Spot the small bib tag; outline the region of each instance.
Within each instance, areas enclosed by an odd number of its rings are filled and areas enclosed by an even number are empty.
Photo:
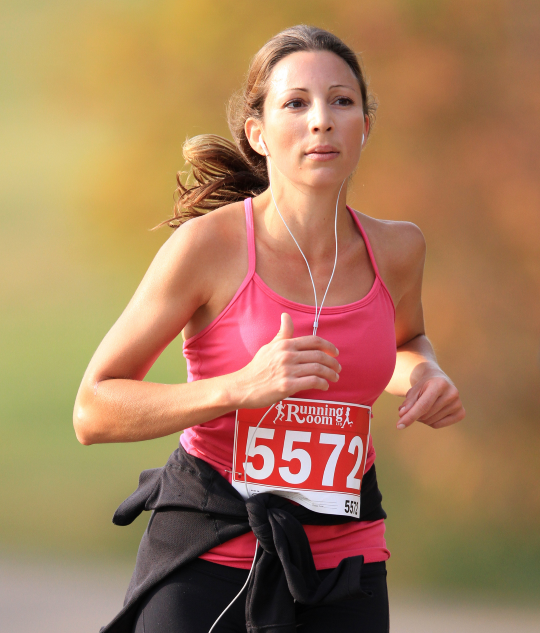
[[[238,410],[236,416],[232,484],[245,499],[257,493],[270,492],[285,497],[319,513],[359,517],[361,484],[365,466],[370,432],[371,408],[367,406],[341,402],[287,398],[270,407]],[[267,414],[258,429],[258,422]]]

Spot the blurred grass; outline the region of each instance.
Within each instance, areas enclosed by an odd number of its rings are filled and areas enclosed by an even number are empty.
[[[534,600],[540,589],[540,426],[540,376],[538,369],[540,306],[540,191],[538,186],[540,29],[539,8],[526,2],[474,0],[391,1],[276,1],[266,4],[204,0],[196,5],[183,1],[41,2],[4,2],[0,24],[0,224],[0,549],[80,557],[133,557],[147,519],[123,529],[110,524],[115,507],[136,488],[139,471],[162,465],[177,444],[177,435],[139,444],[80,446],[71,425],[73,400],[85,367],[99,342],[125,306],[168,231],[147,231],[169,214],[176,170],[182,169],[181,144],[186,136],[204,132],[227,134],[223,104],[240,83],[251,55],[276,31],[302,21],[330,28],[361,52],[381,103],[376,128],[355,178],[351,204],[376,217],[416,221],[429,242],[424,296],[427,326],[442,363],[460,389],[469,415],[464,424],[435,434],[419,425],[402,434],[395,430],[397,400],[384,394],[376,408],[374,435],[379,479],[385,498],[392,583],[405,588],[485,594],[503,600]],[[186,380],[179,339],[162,354],[147,379],[165,382]]]
[[[0,511],[1,541],[3,547],[56,551],[87,556],[134,553],[144,526],[140,520],[135,529],[120,530],[111,525],[112,514],[119,503],[136,488],[138,471],[162,465],[177,444],[178,438],[173,436],[143,443],[84,447],[76,441],[71,422],[73,402],[86,364],[98,343],[122,307],[119,303],[126,295],[125,289],[108,304],[108,310],[98,315],[92,314],[81,306],[68,312],[44,311],[27,318],[6,319],[0,321],[5,337],[2,344],[2,357],[11,359],[2,368],[1,383],[2,417],[10,423],[1,425],[3,441],[0,447],[0,476],[2,483],[2,506]],[[185,381],[184,365],[181,361],[181,341],[174,341],[164,353],[146,378],[160,383]]]

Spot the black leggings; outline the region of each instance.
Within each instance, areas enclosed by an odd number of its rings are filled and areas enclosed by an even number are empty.
[[[217,618],[239,591],[247,578],[249,571],[196,559],[170,575],[153,588],[142,602],[137,614],[134,633],[207,633]],[[373,593],[373,597],[348,599],[322,606],[307,606],[296,603],[296,615],[297,627],[301,633],[387,633],[389,629],[389,612],[385,562],[364,564],[362,575],[362,588]],[[245,590],[222,618],[212,633],[246,633],[245,618]],[[332,570],[323,570],[318,572],[322,578]]]

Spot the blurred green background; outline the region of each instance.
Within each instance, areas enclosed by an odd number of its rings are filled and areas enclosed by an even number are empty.
[[[80,446],[71,427],[72,406],[83,372],[96,346],[121,312],[169,230],[148,231],[171,212],[176,171],[183,168],[181,146],[186,137],[206,132],[228,135],[224,105],[241,83],[252,55],[273,33],[301,21],[331,29],[361,54],[380,104],[375,128],[356,175],[350,202],[361,211],[379,218],[411,220],[421,227],[429,244],[424,291],[427,328],[443,366],[460,388],[468,416],[462,424],[436,433],[418,424],[405,432],[396,432],[398,399],[383,395],[375,410],[374,433],[380,485],[385,496],[391,581],[398,588],[530,601],[540,592],[540,374],[538,361],[540,338],[540,4],[525,0],[310,0],[256,2],[219,0],[71,0],[4,0],[0,11],[1,125],[0,167],[0,359],[0,549],[14,554],[132,561],[146,520],[124,529],[111,525],[113,510],[136,486],[139,470],[162,465],[179,441],[177,435],[139,444]],[[180,341],[175,341],[157,362],[147,378],[167,383],[186,380]]]

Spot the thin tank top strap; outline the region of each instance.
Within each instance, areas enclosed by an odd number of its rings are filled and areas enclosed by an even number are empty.
[[[367,249],[370,259],[372,265],[375,273],[378,278],[382,281],[379,272],[370,242],[364,229],[355,211],[350,207],[346,205],[353,218],[357,225],[360,231]]]
[[[255,273],[256,265],[256,255],[255,246],[254,227],[253,218],[252,199],[253,198],[249,197],[244,200],[244,204],[246,223],[247,241],[248,249],[249,265],[248,276],[250,277]]]

